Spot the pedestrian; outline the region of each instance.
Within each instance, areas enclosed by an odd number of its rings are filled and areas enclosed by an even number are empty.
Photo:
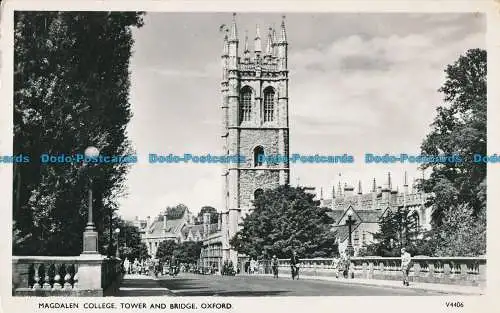
[[[124,267],[125,273],[130,274],[130,262],[128,258],[129,257],[127,257],[124,262]]]
[[[296,251],[293,251],[292,254],[290,261],[290,262],[292,277],[293,281],[294,280],[296,276],[298,281],[299,278],[299,272],[300,264],[300,260],[297,255]]]
[[[411,257],[410,253],[408,253],[404,247],[401,250],[401,269],[403,273],[403,285],[409,286],[409,273],[410,269]]]
[[[279,262],[277,257],[275,256],[277,255],[273,255],[271,262],[272,267],[273,275],[274,278],[278,279],[278,268]]]

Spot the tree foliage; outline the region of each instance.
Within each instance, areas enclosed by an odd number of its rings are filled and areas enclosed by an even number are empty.
[[[203,206],[197,216],[195,224],[202,224],[203,222],[203,215],[206,213],[210,213],[210,223],[215,223],[217,222],[219,218],[219,214],[215,208],[210,206]]]
[[[325,257],[334,255],[338,250],[331,227],[333,220],[327,215],[328,209],[319,206],[319,202],[313,200],[313,195],[305,192],[303,188],[295,188],[288,186],[281,186],[273,190],[267,190],[255,199],[253,212],[244,219],[243,227],[230,242],[235,249],[252,257],[259,257],[263,255],[270,256],[274,254],[280,257],[289,257],[293,249],[302,257]]]
[[[161,242],[160,243],[156,252],[156,256],[155,257],[161,261],[159,262],[165,262],[170,260],[177,246],[177,243],[173,240],[165,240]]]
[[[487,87],[487,56],[486,51],[479,49],[472,49],[461,55],[457,61],[446,68],[446,81],[439,90],[444,96],[444,105],[438,107],[436,116],[431,131],[424,140],[421,146],[422,154],[429,155],[446,155],[459,154],[465,162],[457,163],[435,164],[425,164],[422,168],[432,168],[431,177],[422,184],[424,191],[435,194],[428,200],[428,205],[433,205],[433,224],[437,226],[441,225],[446,211],[450,208],[462,204],[467,204],[472,210],[474,217],[486,204],[486,195],[484,191],[486,187],[486,163],[474,163],[472,158],[474,154],[486,155]]]
[[[137,258],[138,260],[145,259],[149,257],[147,248],[146,244],[141,241],[141,235],[139,229],[131,223],[120,218],[117,218],[116,226],[120,229],[120,233],[116,236],[115,241],[117,240],[117,244],[119,245],[119,254],[122,259],[128,258],[128,259],[133,261]],[[116,250],[110,250],[113,254]],[[116,249],[116,241],[115,243],[115,249]]]
[[[24,164],[16,164],[14,168],[14,199],[13,214],[16,236],[26,239],[13,244],[13,253],[36,255],[78,255],[82,248],[82,233],[86,224],[87,206],[88,175],[92,175],[94,179],[94,221],[99,234],[105,232],[117,207],[116,200],[125,191],[123,182],[129,166],[125,164],[98,164],[91,173],[79,163],[42,164],[39,158],[41,154],[64,155],[80,154],[90,145],[98,147],[103,155],[125,155],[134,152],[124,130],[131,117],[129,98],[129,73],[128,68],[132,44],[131,26],[142,26],[142,14],[133,12],[74,12],[16,11],[15,15],[14,58],[14,154],[30,155],[31,162]],[[101,246],[101,253],[106,253]]]
[[[387,257],[399,256],[401,248],[405,247],[410,254],[415,255],[429,255],[430,251],[426,242],[423,238],[424,232],[419,225],[417,216],[411,210],[404,208],[399,208],[396,210],[389,210],[381,217],[379,222],[380,227],[378,232],[373,235],[374,243],[367,245],[361,254],[364,255],[372,255]]]
[[[486,210],[481,210],[476,216],[473,211],[468,205],[463,204],[451,208],[445,211],[442,224],[431,232],[429,241],[433,243],[434,256],[458,257],[469,256],[478,256],[486,254]]]
[[[181,243],[177,243],[172,240],[165,240],[160,243],[156,254],[156,258],[163,262],[170,261],[171,257],[175,256],[176,260],[181,263],[193,264],[197,262],[200,256],[202,246],[202,242],[198,242],[186,241]]]

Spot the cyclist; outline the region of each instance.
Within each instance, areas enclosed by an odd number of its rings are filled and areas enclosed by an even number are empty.
[[[300,260],[297,255],[296,251],[292,251],[292,256],[290,260],[291,270],[292,275],[292,279],[295,279],[296,276],[298,280],[299,278],[299,274]]]
[[[278,259],[275,254],[273,257],[271,261],[272,269],[274,277],[275,278],[277,279],[278,277]]]

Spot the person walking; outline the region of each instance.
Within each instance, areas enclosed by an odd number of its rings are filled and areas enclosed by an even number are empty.
[[[124,262],[124,267],[125,273],[130,274],[130,262],[128,258],[129,257],[127,257]]]
[[[290,262],[292,277],[293,281],[294,280],[296,276],[298,281],[299,277],[299,274],[300,260],[297,255],[296,251],[293,251],[292,254],[292,258],[291,256]]]
[[[403,285],[409,286],[409,273],[410,269],[411,257],[410,253],[408,253],[404,247],[401,250],[401,269],[403,273]]]
[[[273,274],[273,277],[277,279],[278,277],[278,268],[279,262],[277,257],[275,256],[277,255],[273,255],[271,262]]]

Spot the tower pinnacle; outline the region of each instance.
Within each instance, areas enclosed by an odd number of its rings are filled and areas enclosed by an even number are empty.
[[[261,37],[260,32],[260,28],[258,24],[256,26],[256,36],[254,42],[254,50],[256,53],[260,53],[262,50]]]
[[[268,39],[266,50],[266,55],[272,55],[272,29],[270,26],[269,30]]]
[[[230,40],[233,41],[233,40],[236,41],[238,40],[237,28],[236,23],[236,13],[233,13],[232,25],[231,27]]]
[[[287,42],[286,30],[285,23],[285,15],[282,16],[281,29],[281,35],[280,42],[285,43]]]

